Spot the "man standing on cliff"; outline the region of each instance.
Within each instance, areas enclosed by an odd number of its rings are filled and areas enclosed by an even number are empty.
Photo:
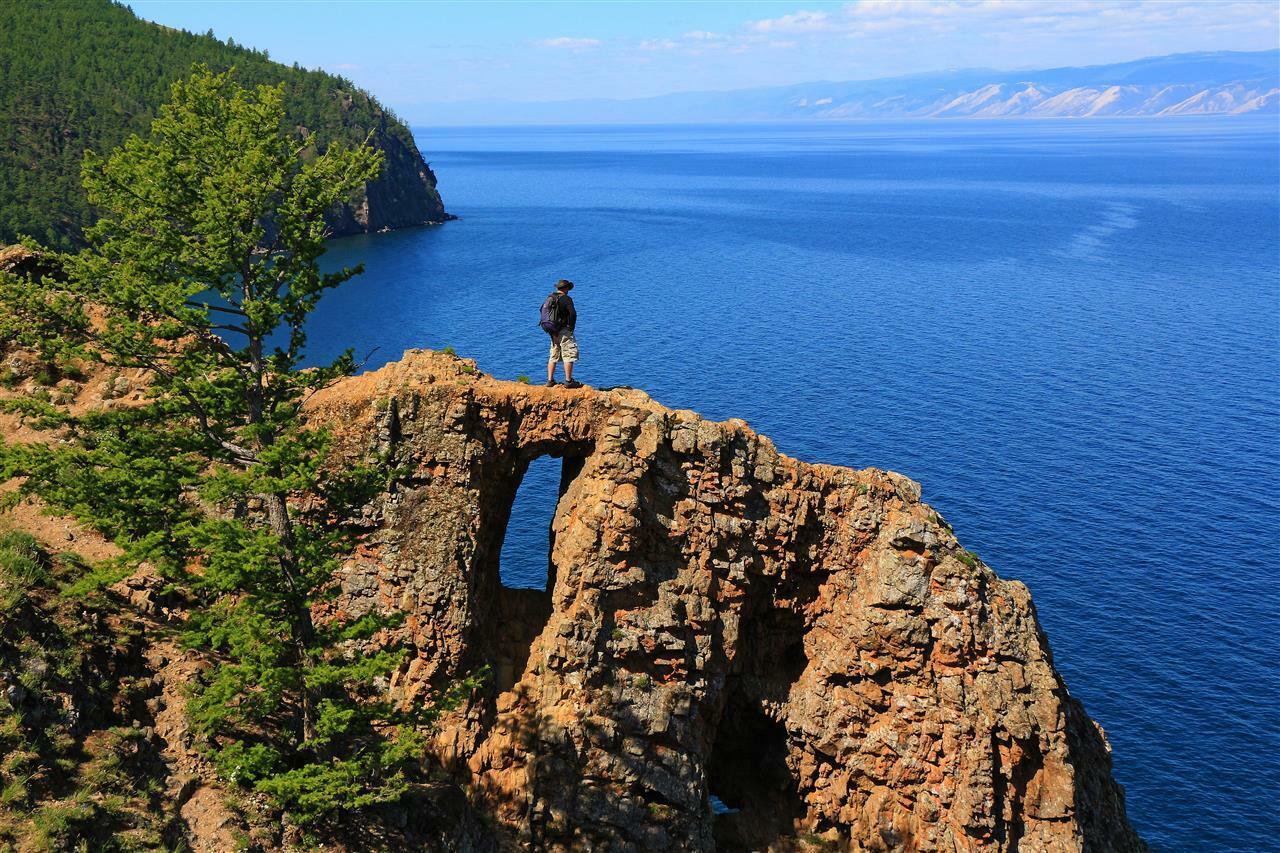
[[[551,341],[547,387],[554,387],[557,383],[555,377],[556,361],[564,361],[565,388],[580,388],[582,384],[572,379],[573,367],[579,357],[579,350],[574,334],[576,323],[576,311],[573,301],[568,293],[575,285],[570,281],[562,279],[557,282],[554,291],[543,303],[540,313],[540,326],[550,335]]]

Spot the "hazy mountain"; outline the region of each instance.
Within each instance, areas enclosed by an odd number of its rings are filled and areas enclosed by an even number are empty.
[[[633,100],[581,100],[550,102],[473,101],[424,105],[416,111],[415,119],[432,124],[763,121],[806,119],[846,119],[1149,116],[1258,113],[1280,114],[1280,50],[1273,51],[1192,53],[1149,58],[1118,64],[1011,72],[982,69],[953,70],[882,79],[844,82],[820,82],[730,91],[680,93]]]

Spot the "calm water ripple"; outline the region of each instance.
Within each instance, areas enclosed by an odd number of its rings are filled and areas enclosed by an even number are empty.
[[[542,375],[546,338],[533,327],[537,306],[556,278],[575,279],[586,382],[642,386],[661,402],[716,418],[741,417],[799,459],[894,469],[923,482],[926,498],[999,573],[1028,583],[1070,689],[1108,732],[1133,821],[1162,850],[1273,850],[1277,838],[1278,740],[1276,533],[1280,512],[1280,128],[1271,116],[1262,120],[1057,122],[419,131],[458,223],[334,243],[331,263],[366,262],[367,273],[324,302],[312,327],[317,355],[378,347],[373,367],[411,347],[452,345],[501,378]],[[504,550],[504,577],[523,586],[545,583],[546,529],[554,499],[555,466],[543,460],[524,479]]]

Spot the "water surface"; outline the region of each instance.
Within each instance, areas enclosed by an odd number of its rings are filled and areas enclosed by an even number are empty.
[[[926,498],[1001,575],[1027,582],[1071,691],[1107,730],[1132,819],[1145,838],[1163,850],[1259,850],[1275,845],[1280,692],[1276,677],[1276,528],[1280,520],[1280,130],[1274,116],[1263,120],[1055,121],[692,127],[418,130],[456,223],[334,242],[330,263],[365,262],[367,272],[322,303],[312,330],[319,355],[352,346],[375,367],[411,347],[453,347],[499,377],[544,377],[547,340],[535,327],[538,304],[558,277],[575,280],[585,382],[641,386],[666,405],[747,420],[789,454],[806,460],[894,469],[922,482]],[[545,459],[526,476],[508,534],[502,571],[510,584],[537,586],[546,581],[546,532],[555,490],[556,467]]]

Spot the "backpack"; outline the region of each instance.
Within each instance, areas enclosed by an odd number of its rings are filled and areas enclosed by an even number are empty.
[[[542,305],[540,311],[539,326],[550,335],[556,335],[564,329],[568,321],[568,311],[562,298],[562,294],[557,291],[549,295]]]

